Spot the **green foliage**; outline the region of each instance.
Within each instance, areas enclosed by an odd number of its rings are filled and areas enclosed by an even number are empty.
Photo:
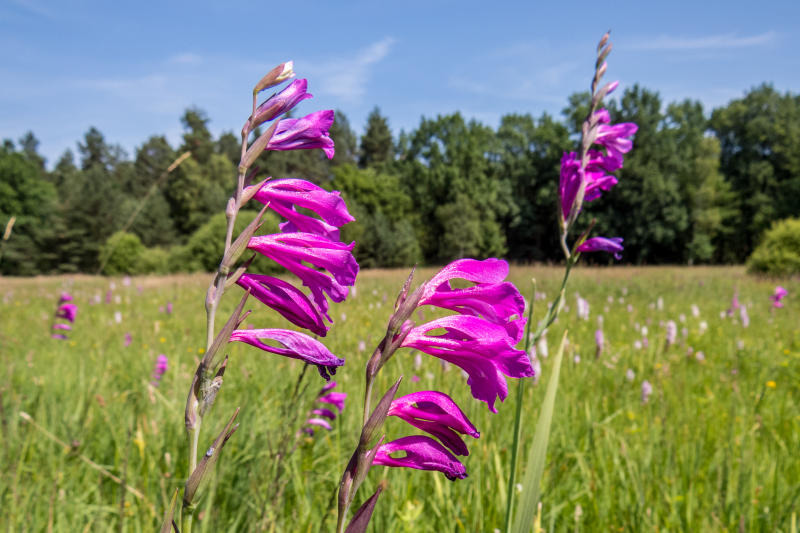
[[[103,273],[109,275],[132,274],[138,274],[141,256],[145,250],[145,248],[141,241],[136,235],[129,233],[120,231],[111,235],[100,250],[100,264],[103,265]]]
[[[370,169],[359,169],[350,164],[334,167],[334,179],[326,186],[333,190],[339,190],[348,206],[349,210],[356,220],[344,226],[341,230],[341,237],[344,242],[356,241],[355,256],[362,267],[392,267],[413,265],[421,259],[421,252],[411,221],[415,217],[411,198],[400,188],[400,181],[397,176]]]
[[[227,218],[223,211],[212,216],[191,235],[186,244],[173,247],[170,251],[168,262],[169,272],[213,272],[217,270],[223,255],[227,226]],[[256,217],[257,212],[251,211],[240,211],[236,220],[234,232],[234,238]],[[267,212],[262,219],[263,224],[259,234],[279,233],[278,220],[273,213]],[[279,271],[278,266],[259,255],[253,265],[252,271],[264,272]]]
[[[756,248],[749,258],[747,264],[749,272],[778,276],[785,276],[800,275],[800,218],[791,218],[773,223],[772,227],[765,233],[760,244]]]
[[[457,113],[432,120],[423,119],[421,125],[411,136],[396,165],[396,172],[401,176],[404,189],[410,197],[418,215],[415,227],[425,260],[440,262],[456,257],[460,248],[474,250],[476,256],[487,256],[505,251],[505,240],[500,221],[514,216],[516,209],[512,196],[511,184],[506,176],[497,175],[491,160],[487,158],[487,154],[496,152],[496,138],[491,129],[474,121],[467,122]],[[449,233],[447,243],[454,243],[456,227],[445,219],[440,207],[454,204],[443,212],[450,213],[461,207],[474,214],[481,229],[475,229],[475,223],[464,233],[470,240],[461,247],[448,245],[446,249],[440,248],[442,235]]]
[[[375,107],[370,113],[367,118],[367,123],[365,132],[361,139],[359,159],[359,166],[363,168],[368,167],[381,166],[390,162],[393,156],[393,143],[391,130],[389,128],[387,118],[381,115],[378,107]]]
[[[139,259],[135,269],[138,274],[165,274],[170,272],[169,267],[169,262],[170,254],[166,249],[158,247],[147,248],[139,255]]]
[[[796,215],[800,189],[800,96],[788,93],[780,94],[772,86],[765,84],[750,90],[744,97],[730,102],[727,106],[714,110],[711,119],[711,126],[721,144],[720,164],[722,172],[730,183],[736,199],[736,212],[729,222],[732,231],[723,239],[725,252],[723,260],[741,260],[752,251],[759,237],[773,221]]]
[[[0,265],[0,273],[7,275],[33,275],[47,270],[52,263],[52,255],[47,253],[30,253],[35,250],[43,249],[43,244],[52,237],[52,211],[56,202],[56,192],[54,187],[44,179],[42,162],[35,153],[15,152],[9,147],[0,148],[0,223],[3,229],[12,216],[17,217],[11,238],[4,245],[2,261]]]

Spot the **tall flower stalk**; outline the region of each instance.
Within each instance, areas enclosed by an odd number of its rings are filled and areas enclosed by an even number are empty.
[[[334,154],[334,144],[328,133],[334,119],[333,111],[318,111],[299,119],[278,118],[300,102],[311,97],[305,80],[296,80],[258,105],[259,93],[294,78],[293,65],[289,61],[274,68],[253,88],[252,111],[242,129],[241,155],[236,188],[226,207],[227,225],[223,256],[206,294],[207,340],[205,353],[196,370],[188,395],[185,411],[185,424],[189,441],[189,476],[184,489],[181,517],[181,532],[191,532],[196,492],[217,458],[221,449],[238,426],[234,425],[238,408],[202,458],[198,459],[201,426],[222,385],[229,358],[221,353],[229,342],[242,342],[268,353],[296,359],[315,365],[326,381],[344,361],[329,351],[322,342],[296,330],[280,329],[237,329],[249,312],[243,312],[249,294],[293,323],[319,336],[325,336],[329,328],[328,301],[342,302],[354,282],[359,268],[351,252],[355,243],[339,243],[339,227],[353,220],[338,192],[329,192],[301,179],[268,179],[248,187],[246,182],[259,155],[265,150],[322,149],[330,159]],[[311,292],[310,296],[287,281],[247,271],[255,254],[264,255],[292,272]],[[236,283],[245,291],[239,304],[221,328],[216,326],[217,312],[224,293]],[[234,225],[240,209],[250,200],[264,204],[259,214],[234,240]],[[267,208],[286,219],[277,235],[256,235]],[[251,132],[271,121],[264,133],[250,143]],[[248,250],[254,254],[246,260],[239,261]],[[164,525],[172,521],[172,513],[167,514]]]
[[[514,285],[505,280],[509,265],[500,259],[475,260],[464,259],[453,262],[411,293],[413,270],[400,293],[384,336],[366,365],[364,406],[360,439],[342,477],[339,488],[337,533],[355,533],[365,531],[382,486],[356,511],[346,529],[347,517],[358,490],[373,465],[440,471],[450,480],[467,478],[466,469],[457,457],[469,454],[461,435],[477,438],[481,435],[453,399],[440,391],[418,391],[396,398],[402,377],[385,393],[373,408],[373,388],[380,371],[399,348],[412,348],[460,367],[468,376],[467,382],[473,397],[486,403],[490,411],[496,412],[495,402],[508,396],[506,377],[520,378],[533,376],[534,372],[526,353],[515,348],[524,330],[524,300]],[[387,416],[395,416],[429,435],[408,435],[386,442],[382,427]],[[454,311],[458,313],[418,325],[412,318],[415,310],[424,304]],[[473,285],[457,289],[450,283],[455,279],[465,280]]]
[[[586,118],[582,124],[580,144],[577,152],[565,152],[561,161],[559,188],[560,207],[559,214],[560,242],[565,259],[565,271],[558,293],[534,332],[530,332],[533,309],[533,297],[529,310],[528,330],[525,336],[525,353],[529,352],[531,344],[536,344],[548,328],[556,319],[563,306],[568,279],[582,252],[606,251],[613,254],[616,259],[620,259],[623,249],[621,237],[593,237],[587,239],[594,225],[594,220],[570,245],[568,241],[584,203],[598,198],[617,184],[617,179],[611,173],[622,168],[624,155],[632,149],[631,137],[637,132],[637,126],[633,122],[611,125],[608,111],[600,107],[603,99],[618,87],[617,81],[600,85],[607,68],[606,59],[612,48],[607,32],[598,43],[594,75],[591,82],[590,108]],[[521,430],[521,414],[525,383],[521,379],[517,385],[512,451],[510,460],[504,532],[511,532],[515,485]],[[538,487],[539,479],[534,482]]]

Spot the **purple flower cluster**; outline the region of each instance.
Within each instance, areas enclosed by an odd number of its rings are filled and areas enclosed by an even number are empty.
[[[332,428],[329,421],[335,420],[337,416],[337,412],[341,414],[345,406],[346,393],[330,391],[338,384],[334,381],[330,381],[319,391],[316,402],[331,406],[333,409],[323,406],[316,407],[310,411],[311,417],[305,421],[307,425],[303,430],[307,435],[314,435],[314,430],[312,426],[321,427],[330,431]]]
[[[622,168],[624,155],[632,149],[632,137],[639,127],[633,123],[624,123],[611,125],[609,111],[601,108],[592,113],[584,126],[585,136],[603,149],[588,149],[583,160],[576,152],[565,152],[561,161],[559,192],[561,204],[562,227],[566,229],[575,219],[580,211],[584,202],[599,199],[604,191],[609,191],[617,182],[617,178],[610,174]],[[622,238],[593,237],[578,246],[577,252],[589,252],[602,251],[613,253],[616,259],[621,259]],[[619,82],[611,82],[605,94],[612,92],[617,86]]]
[[[168,357],[164,354],[159,354],[156,360],[153,371],[152,376],[151,383],[154,387],[158,387],[161,379],[167,370],[168,366]]]
[[[435,319],[418,327],[408,320],[401,327],[399,336],[404,336],[400,346],[418,350],[460,367],[466,373],[473,397],[486,403],[491,412],[497,412],[494,404],[496,399],[504,400],[508,393],[506,377],[520,378],[534,376],[534,370],[525,352],[514,348],[523,335],[526,321],[523,317],[524,299],[512,283],[504,281],[508,274],[508,263],[494,258],[485,260],[463,259],[450,263],[420,288],[416,306],[431,305],[460,313]],[[433,436],[408,436],[380,445],[372,464],[441,471],[451,480],[467,477],[466,470],[456,455],[468,455],[468,449],[459,434],[480,437],[479,433],[460,408],[448,395],[437,391],[419,391],[393,400],[388,413]],[[451,282],[455,279],[466,280],[474,285],[456,289]]]
[[[773,308],[781,308],[785,306],[782,301],[784,297],[788,295],[788,291],[784,287],[780,286],[776,286],[774,293],[770,297],[772,304]]]
[[[299,179],[268,180],[242,190],[242,199],[254,199],[287,220],[280,225],[281,234],[251,236],[247,248],[273,260],[295,275],[310,292],[310,296],[289,282],[267,275],[244,273],[235,282],[258,300],[279,313],[293,324],[324,337],[332,320],[328,312],[329,301],[342,302],[348,296],[348,288],[354,285],[359,266],[352,254],[354,243],[347,244],[339,241],[339,227],[354,220],[337,191],[329,192],[310,182]],[[331,353],[322,343],[300,332],[282,329],[235,330],[229,340],[244,342],[268,352],[302,360],[317,365],[321,375],[327,379],[345,361]],[[333,111],[320,111],[301,119],[281,119],[265,146],[265,150],[284,150],[322,148],[330,159],[335,148],[327,132],[333,121]],[[261,105],[245,126],[245,131],[290,110],[294,105],[312,96],[306,92],[307,80],[296,80]],[[266,340],[278,342],[283,348],[269,344]]]
[[[54,321],[52,327],[54,331],[51,335],[52,339],[67,340],[66,334],[61,332],[72,330],[72,325],[75,320],[77,312],[77,306],[72,302],[73,298],[69,293],[65,292],[60,295],[57,309],[54,316]]]
[[[402,345],[428,354],[458,366],[469,375],[468,382],[474,398],[486,402],[491,412],[497,412],[494,406],[495,399],[505,400],[508,393],[505,376],[514,378],[531,377],[535,374],[525,351],[514,348],[523,336],[526,320],[523,316],[525,303],[523,297],[512,283],[504,281],[508,274],[508,264],[503,260],[491,258],[482,261],[467,259],[456,260],[445,267],[424,285],[418,305],[432,305],[460,313],[433,320],[410,330]],[[451,280],[461,278],[475,285],[465,288],[453,288]]]

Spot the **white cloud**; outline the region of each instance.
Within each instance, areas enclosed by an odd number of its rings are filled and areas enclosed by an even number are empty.
[[[760,34],[748,36],[738,36],[734,34],[725,34],[696,37],[683,37],[663,35],[652,39],[643,40],[631,47],[641,50],[702,50],[739,48],[759,46],[774,42],[779,35],[773,31],[769,31]]]
[[[319,92],[331,95],[347,102],[357,102],[363,97],[366,91],[366,84],[370,77],[372,67],[386,57],[395,41],[392,37],[387,37],[358,51],[354,56],[337,58],[320,64],[310,62],[303,64],[303,69],[315,78],[314,86],[319,87]]]

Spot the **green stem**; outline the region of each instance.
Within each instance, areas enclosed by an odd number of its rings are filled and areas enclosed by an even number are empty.
[[[510,532],[513,507],[517,462],[521,437],[521,414],[525,381],[518,379],[517,386],[514,425],[514,434],[509,471],[509,479],[507,489],[507,496],[504,533]],[[548,310],[548,314],[531,338],[530,332],[533,313],[533,304],[535,297],[535,290],[532,298],[528,316],[527,330],[525,337],[525,352],[528,353],[531,343],[536,344],[545,331],[555,320],[558,316],[571,270],[576,261],[577,254],[567,254],[567,260],[564,275],[559,292]]]
[[[523,380],[518,378],[517,387],[514,426],[514,437],[512,446],[511,463],[507,491],[507,500],[505,520],[506,525],[505,529],[507,533],[511,520],[511,516],[513,505],[513,491],[515,486],[516,476],[516,466],[519,447],[521,419],[521,407],[523,399]],[[528,315],[528,319],[525,336],[525,351],[527,355],[530,347],[530,332],[533,314],[533,310],[536,290],[534,286],[532,297]]]

